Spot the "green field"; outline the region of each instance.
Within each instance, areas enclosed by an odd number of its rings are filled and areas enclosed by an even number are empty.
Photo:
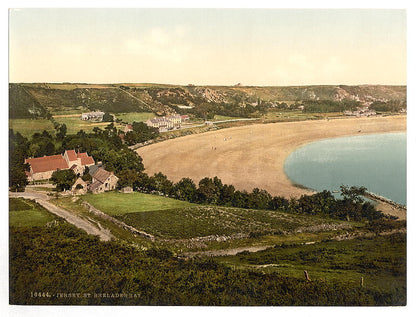
[[[14,132],[18,132],[23,135],[22,136],[26,137],[30,137],[36,132],[41,132],[45,130],[49,132],[53,132],[54,131],[54,127],[51,121],[46,119],[9,119],[9,128],[14,130]]]
[[[124,222],[132,226],[161,237],[178,239],[181,238],[191,238],[208,236],[213,235],[228,236],[237,234],[241,234],[245,237],[252,237],[264,235],[283,235],[289,232],[292,232],[303,227],[313,226],[332,222],[316,218],[290,215],[282,212],[259,210],[248,210],[236,208],[212,206],[196,206],[166,210],[159,210],[139,212],[125,214],[117,217]]]
[[[157,116],[153,113],[149,112],[133,112],[131,113],[119,113],[115,114],[115,115],[117,119],[121,119],[123,122],[130,123],[130,124],[133,122],[144,122]]]
[[[29,227],[44,226],[49,222],[54,220],[58,218],[50,213],[42,207],[33,201],[25,200],[21,198],[9,198],[9,225],[13,227]]]
[[[109,124],[111,123],[107,122],[100,122],[84,121],[79,118],[81,117],[55,117],[54,120],[59,123],[62,124],[66,124],[67,128],[67,133],[70,134],[75,134],[82,129],[83,131],[88,132],[92,132],[95,126],[96,127],[103,129]],[[121,125],[114,124],[117,128],[121,128]]]
[[[307,245],[282,245],[254,253],[245,253],[219,258],[219,262],[244,269],[254,269],[266,272],[276,272],[283,275],[298,278],[304,278],[304,271],[306,269],[311,280],[333,281],[347,281],[359,285],[362,277],[366,286],[392,290],[406,286],[406,234],[393,234],[391,235],[340,241],[330,241]]]
[[[81,197],[85,200],[100,210],[110,215],[121,215],[129,213],[141,212],[146,211],[163,210],[193,206],[188,202],[163,197],[159,196],[139,193],[136,192],[127,194],[115,192],[106,192],[98,195],[88,194]]]

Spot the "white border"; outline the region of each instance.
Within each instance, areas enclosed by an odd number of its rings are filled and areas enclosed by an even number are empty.
[[[336,316],[367,315],[373,312],[379,316],[391,316],[396,313],[405,316],[415,314],[415,264],[414,251],[415,235],[414,231],[415,193],[415,156],[416,134],[413,125],[415,121],[416,105],[414,78],[414,71],[416,67],[414,60],[416,53],[414,46],[416,25],[415,26],[416,15],[412,1],[391,1],[382,0],[378,1],[354,0],[334,4],[334,1],[268,1],[264,0],[250,1],[243,0],[239,1],[216,0],[204,1],[173,0],[135,1],[121,0],[117,1],[109,0],[94,1],[88,0],[58,1],[36,1],[20,0],[12,1],[2,1],[1,19],[2,59],[1,75],[4,80],[1,91],[3,109],[8,109],[8,45],[4,45],[8,42],[8,8],[51,8],[58,7],[93,8],[97,7],[112,8],[129,8],[138,7],[161,8],[292,8],[374,8],[407,9],[408,33],[408,53],[407,57],[408,77],[408,171],[408,265],[408,307],[358,308],[341,308],[333,307],[324,309],[320,308],[304,307],[249,308],[245,307],[234,308],[206,307],[140,307],[77,306],[8,306],[8,216],[2,219],[0,265],[0,304],[2,316],[57,316],[89,316],[99,314],[109,315],[134,314],[152,315],[156,314],[180,316],[204,316],[237,314],[243,316],[255,314],[279,316],[300,316],[317,314],[325,316]],[[1,182],[1,198],[7,201],[8,155],[2,155]],[[4,114],[1,118],[1,149],[8,149],[8,115]],[[2,212],[3,217],[7,214],[7,202]]]

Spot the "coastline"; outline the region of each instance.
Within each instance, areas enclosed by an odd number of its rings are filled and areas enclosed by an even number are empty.
[[[178,138],[143,147],[136,151],[142,158],[147,173],[151,175],[160,171],[173,181],[177,182],[184,177],[189,177],[197,184],[201,178],[218,176],[224,183],[234,185],[236,189],[250,191],[254,188],[264,189],[273,195],[279,195],[287,198],[310,194],[310,190],[297,187],[287,176],[284,169],[284,163],[288,155],[301,146],[311,142],[328,138],[377,133],[400,132],[406,131],[406,115],[386,117],[350,118],[331,120],[321,120],[260,124],[231,128]]]

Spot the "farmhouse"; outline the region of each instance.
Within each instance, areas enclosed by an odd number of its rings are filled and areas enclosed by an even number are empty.
[[[102,121],[105,113],[103,112],[91,112],[87,113],[82,113],[81,118],[81,120],[86,121],[90,120],[91,121]]]
[[[114,173],[113,172],[109,172],[102,168],[103,167],[94,166],[96,167],[90,169],[90,172],[89,172],[92,177],[92,183],[88,186],[88,190],[94,193],[99,193],[107,191],[114,190],[116,187],[118,181],[118,177],[114,175]]]
[[[95,164],[94,159],[86,153],[76,153],[75,150],[66,150],[63,155],[59,154],[58,155],[46,156],[43,157],[26,159],[24,163],[28,163],[30,167],[30,171],[27,173],[29,181],[44,180],[50,179],[54,171],[59,170],[72,169],[76,174],[80,174],[84,172],[86,166],[91,166]]]

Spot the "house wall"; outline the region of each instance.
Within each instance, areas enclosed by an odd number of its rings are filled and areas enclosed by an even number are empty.
[[[54,171],[45,171],[47,172],[32,173],[32,177],[33,181],[39,180],[43,180],[50,179]]]

